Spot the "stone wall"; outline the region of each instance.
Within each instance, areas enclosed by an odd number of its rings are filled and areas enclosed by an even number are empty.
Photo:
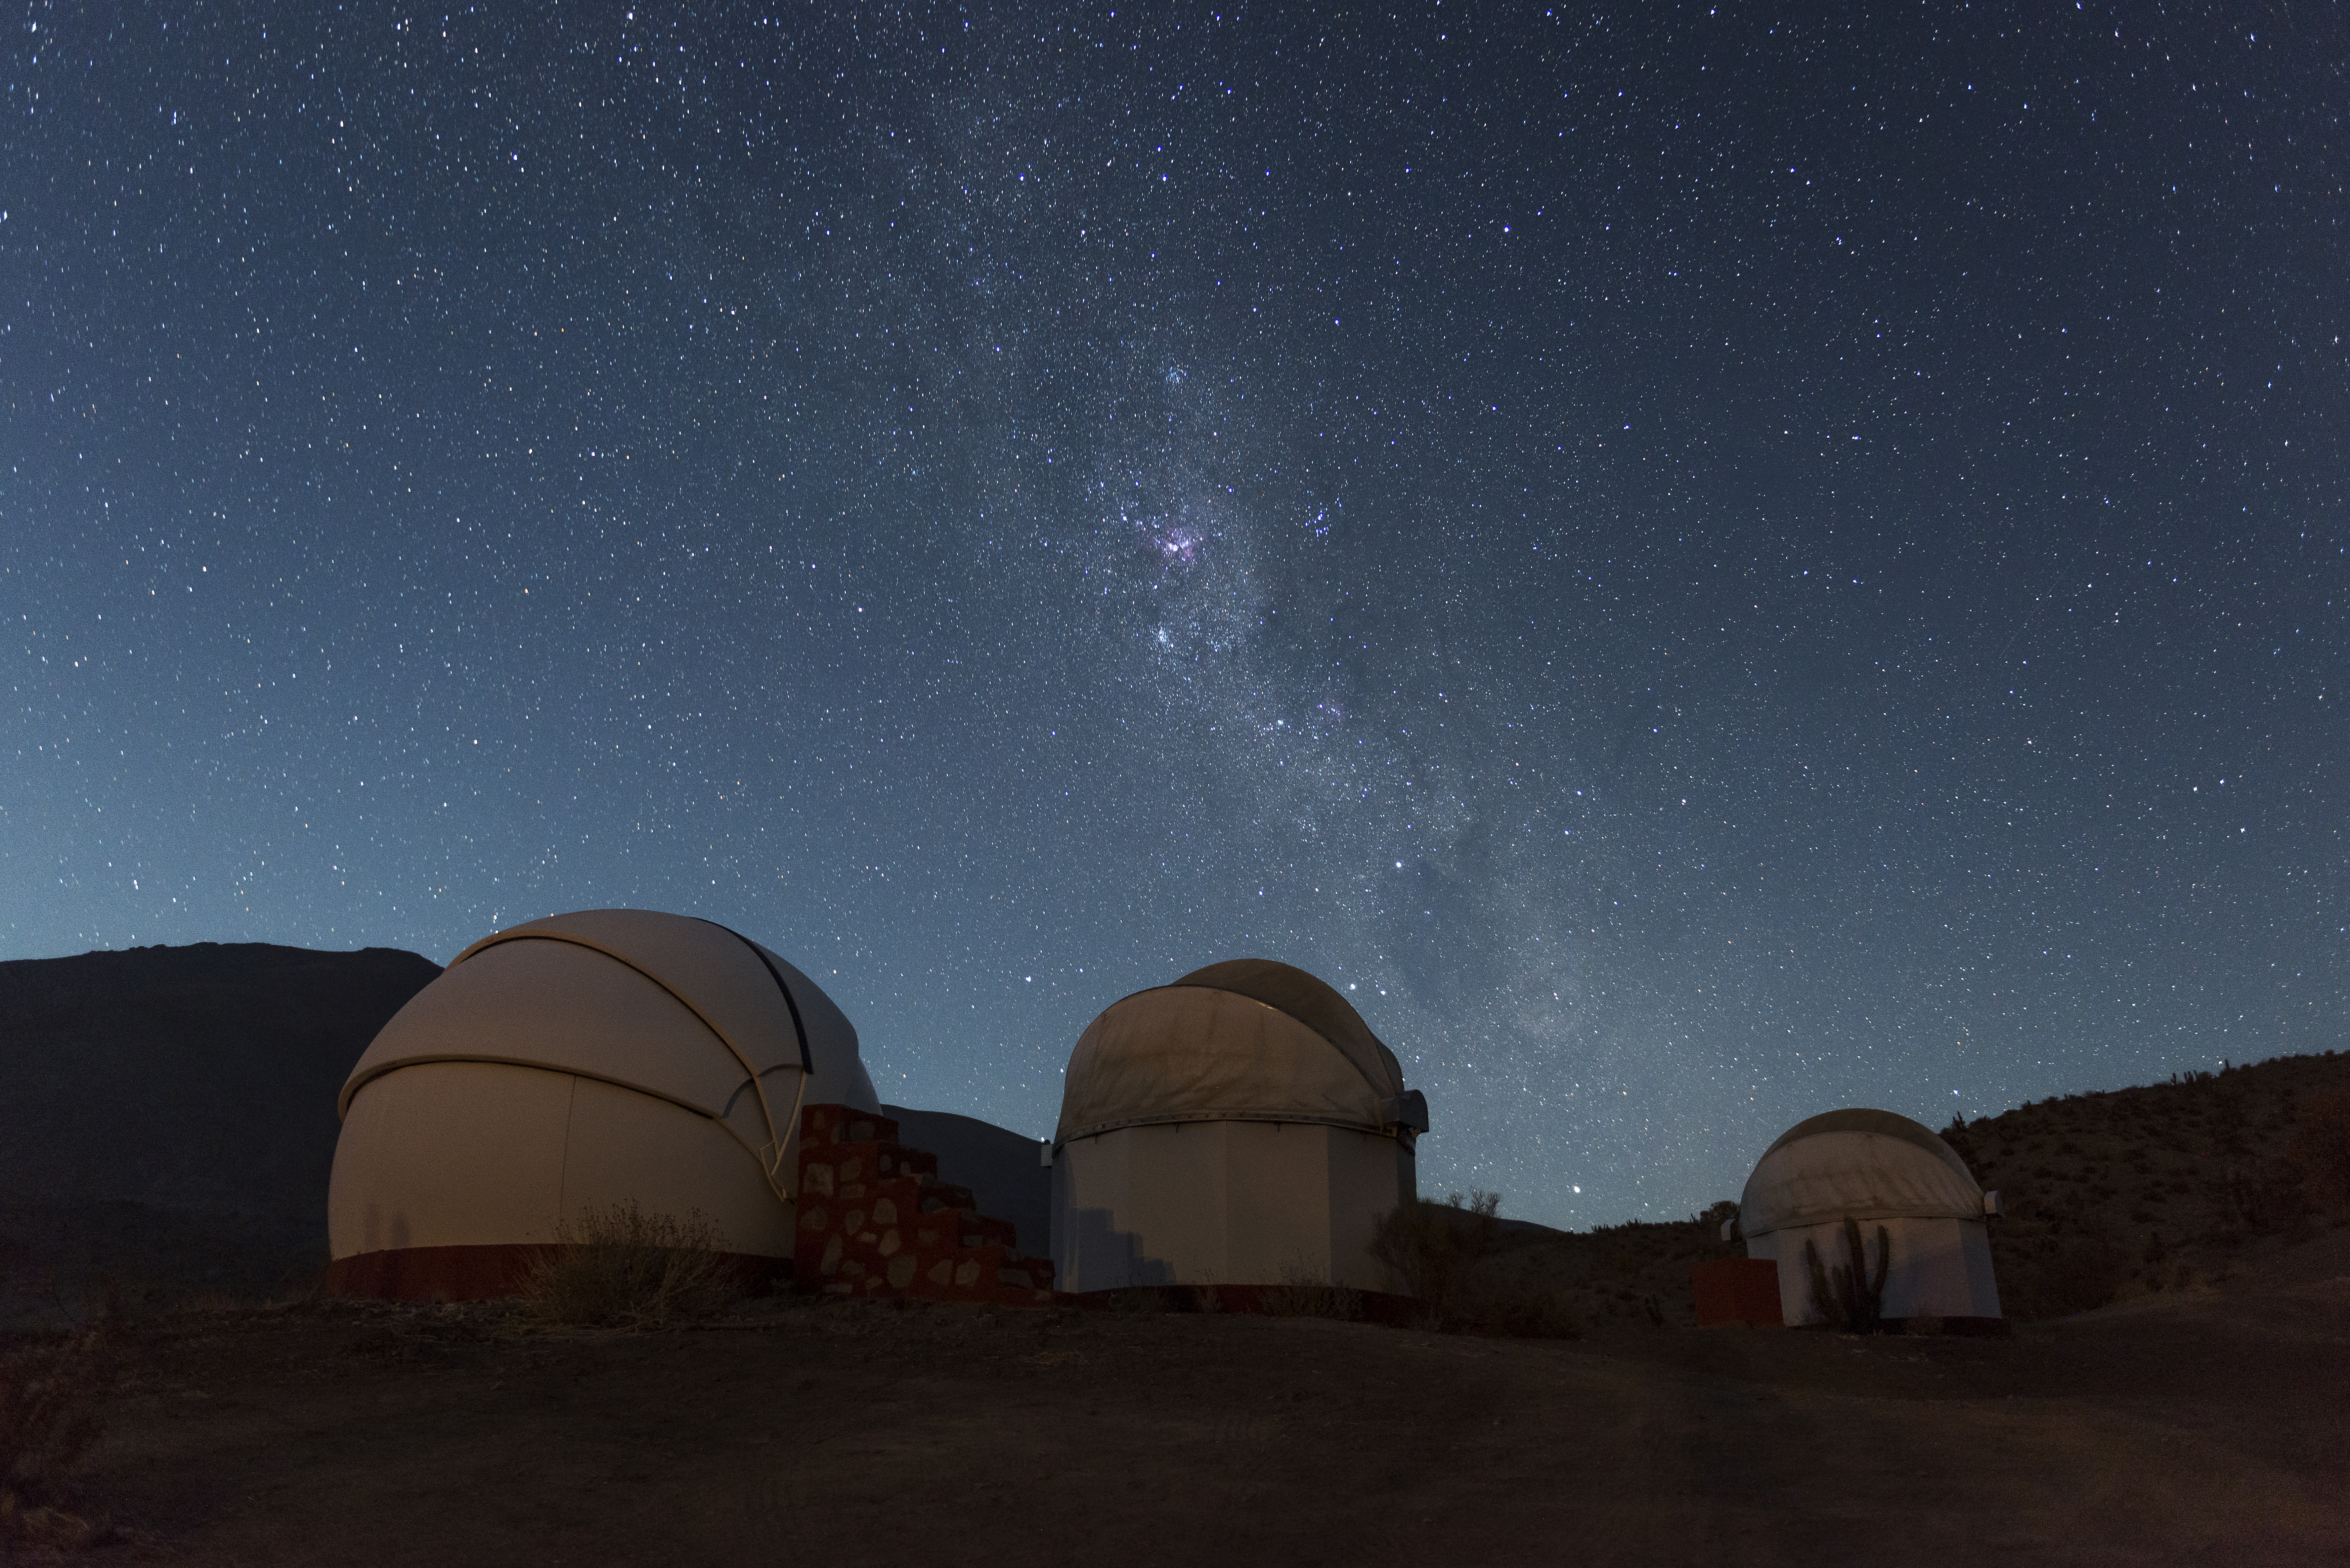
[[[805,1106],[801,1115],[794,1277],[798,1291],[862,1298],[903,1297],[1039,1307],[1055,1304],[1051,1262],[1019,1252],[1014,1226],[978,1212],[969,1189],[940,1180],[935,1156],[901,1143],[896,1120],[836,1105]]]

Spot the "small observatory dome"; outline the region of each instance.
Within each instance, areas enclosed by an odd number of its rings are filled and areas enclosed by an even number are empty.
[[[464,1297],[501,1293],[514,1284],[534,1247],[557,1241],[558,1225],[617,1205],[715,1225],[722,1249],[764,1262],[790,1258],[798,1106],[831,1101],[879,1111],[850,1022],[815,982],[767,949],[711,921],[651,911],[608,909],[554,916],[499,932],[470,947],[384,1026],[346,1081],[329,1199],[330,1291],[347,1294]]]
[[[1991,1203],[1958,1153],[1921,1123],[1876,1108],[1847,1108],[1809,1117],[1782,1135],[1756,1163],[1741,1197],[1740,1220],[1750,1256],[1776,1259],[1784,1321],[1793,1325],[1822,1321],[1811,1302],[1804,1243],[1813,1242],[1825,1264],[1846,1262],[1845,1219],[1860,1222],[1870,1263],[1876,1263],[1876,1230],[1884,1226],[1891,1250],[1882,1307],[1890,1320],[1929,1314],[1949,1320],[1998,1320],[2001,1316],[1984,1221]]]
[[[1140,1285],[1329,1282],[1384,1290],[1391,1283],[1366,1251],[1378,1219],[1416,1194],[1412,1146],[1428,1123],[1423,1097],[1405,1088],[1397,1059],[1339,992],[1304,971],[1265,960],[1240,960],[1211,966],[1113,1004],[1085,1031],[1072,1054],[1055,1145],[1055,1259],[1066,1289],[1081,1292]]]

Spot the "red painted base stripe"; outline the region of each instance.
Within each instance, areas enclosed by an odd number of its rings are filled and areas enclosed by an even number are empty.
[[[329,1297],[448,1302],[492,1299],[515,1293],[536,1259],[549,1249],[536,1244],[491,1244],[385,1250],[333,1260],[328,1271],[323,1293]],[[756,1291],[790,1277],[793,1266],[789,1259],[739,1253],[721,1254],[747,1287]]]

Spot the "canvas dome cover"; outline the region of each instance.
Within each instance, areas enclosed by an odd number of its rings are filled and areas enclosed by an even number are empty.
[[[1981,1220],[1983,1198],[1981,1189],[1958,1154],[1931,1131],[1909,1118],[1880,1110],[1851,1107],[1807,1118],[1779,1137],[1755,1165],[1741,1200],[1741,1227],[1749,1237],[1796,1227],[1855,1219],[1938,1218]]]
[[[484,1062],[539,1068],[600,1080],[668,1101],[721,1122],[775,1174],[798,1104],[831,1101],[871,1108],[879,1105],[859,1057],[855,1028],[819,987],[775,953],[715,922],[650,910],[600,909],[548,917],[499,932],[466,949],[384,1027],[353,1069],[339,1096],[338,1110],[348,1116],[354,1096],[371,1081],[398,1069],[432,1062]]]
[[[1208,1120],[1313,1121],[1381,1132],[1397,1121],[1392,1106],[1406,1095],[1399,1064],[1340,993],[1304,971],[1267,960],[1241,960],[1208,966],[1172,983],[1128,996],[1107,1009],[1081,1036],[1069,1064],[1056,1142],[1139,1124]]]

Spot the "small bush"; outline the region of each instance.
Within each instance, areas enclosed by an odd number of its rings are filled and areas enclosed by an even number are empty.
[[[18,1350],[0,1359],[0,1513],[18,1534],[44,1517],[59,1516],[45,1504],[60,1497],[66,1482],[102,1428],[102,1401],[117,1378],[118,1366],[110,1324],[104,1323],[78,1332],[57,1345]]]
[[[2311,1094],[2300,1102],[2285,1158],[2301,1180],[2307,1201],[2320,1211],[2332,1214],[2350,1212],[2350,1086],[2340,1086]]]
[[[2055,1255],[2042,1270],[2036,1301],[2029,1302],[2028,1316],[2058,1316],[2093,1310],[2113,1303],[2133,1272],[2126,1254],[2110,1240],[2092,1235],[2076,1241]]]
[[[2303,1174],[2290,1158],[2273,1158],[2256,1162],[2242,1159],[2230,1164],[2226,1178],[2225,1195],[2235,1218],[2246,1232],[2256,1236],[2285,1231],[2311,1210],[2311,1195]]]
[[[1362,1292],[1320,1280],[1303,1265],[1295,1264],[1283,1268],[1283,1283],[1263,1288],[1259,1294],[1259,1310],[1265,1315],[1315,1318],[1352,1322],[1363,1316]]]
[[[1177,1310],[1170,1293],[1178,1287],[1152,1286],[1131,1286],[1109,1292],[1104,1299],[1111,1311],[1144,1314],[1160,1314]]]
[[[1407,1294],[1422,1303],[1426,1327],[1454,1327],[1464,1318],[1471,1272],[1491,1248],[1496,1233],[1499,1194],[1472,1189],[1468,1200],[1454,1193],[1442,1204],[1417,1200],[1401,1204],[1379,1221],[1369,1249],[1375,1259],[1393,1272]]]
[[[1405,1203],[1381,1220],[1370,1249],[1373,1257],[1391,1270],[1406,1293],[1420,1304],[1413,1326],[1438,1331],[1527,1337],[1578,1338],[1581,1329],[1561,1293],[1538,1288],[1518,1278],[1500,1278],[1478,1266],[1495,1249],[1500,1194],[1473,1189],[1467,1199],[1453,1194],[1444,1202]]]
[[[558,1227],[557,1244],[542,1250],[516,1293],[525,1312],[542,1322],[575,1325],[650,1326],[708,1315],[725,1309],[743,1294],[740,1280],[718,1250],[716,1226],[699,1211],[684,1222],[664,1214],[647,1214],[632,1200],[603,1210],[589,1210],[579,1221]]]
[[[1463,1326],[1471,1332],[1521,1338],[1580,1339],[1581,1325],[1562,1292],[1521,1286],[1514,1288],[1480,1288],[1471,1292]],[[1662,1326],[1661,1306],[1651,1296],[1647,1303],[1650,1322],[1656,1326]]]

